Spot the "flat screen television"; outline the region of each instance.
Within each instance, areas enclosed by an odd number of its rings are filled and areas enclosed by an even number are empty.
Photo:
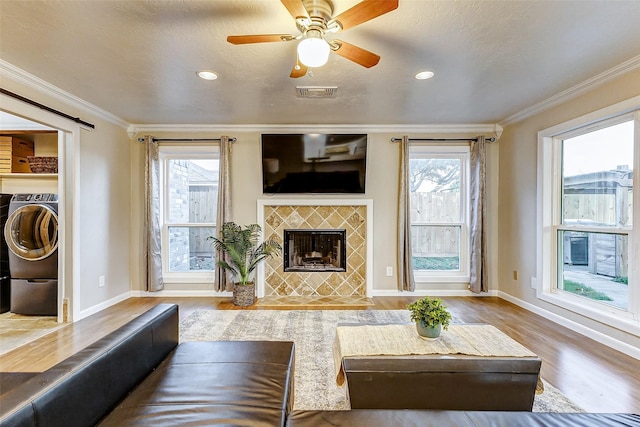
[[[263,193],[267,194],[288,193],[365,193],[367,142],[367,134],[262,134],[262,159]]]

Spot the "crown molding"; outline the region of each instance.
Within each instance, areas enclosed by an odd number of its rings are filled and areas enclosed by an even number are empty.
[[[197,132],[221,134],[246,133],[310,132],[327,133],[387,133],[410,134],[487,134],[498,137],[502,132],[502,126],[495,124],[463,124],[429,125],[393,124],[384,125],[376,124],[338,124],[334,125],[324,124],[256,124],[234,125],[154,124],[131,124],[130,132],[140,133],[161,132],[178,132],[182,133]]]
[[[130,124],[117,116],[94,105],[63,90],[23,70],[1,59],[0,60],[0,77],[9,79],[18,82],[43,94],[50,96],[59,101],[113,124],[126,129]]]
[[[500,122],[503,127],[523,120],[578,96],[588,92],[605,83],[621,76],[640,67],[640,55],[632,58],[589,79],[551,97],[543,101],[533,105],[510,116]]]

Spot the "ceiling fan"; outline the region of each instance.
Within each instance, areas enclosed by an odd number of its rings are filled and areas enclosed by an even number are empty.
[[[280,0],[295,20],[300,33],[298,37],[288,34],[238,35],[226,37],[228,42],[234,44],[243,44],[300,40],[297,50],[297,60],[289,77],[296,78],[304,76],[310,67],[319,67],[325,64],[331,51],[343,57],[367,68],[374,66],[379,62],[380,56],[364,49],[337,39],[328,41],[323,37],[328,33],[332,33],[351,28],[396,9],[398,5],[398,0],[364,0],[337,16],[332,17],[334,8],[331,0]]]

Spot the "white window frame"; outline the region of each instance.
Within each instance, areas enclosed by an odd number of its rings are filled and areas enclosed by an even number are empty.
[[[215,227],[216,223],[167,223],[168,201],[167,193],[169,176],[166,172],[167,164],[169,160],[189,159],[219,159],[219,146],[215,145],[188,145],[184,144],[176,145],[163,145],[159,146],[160,180],[162,186],[160,190],[160,204],[161,208],[160,217],[162,237],[162,245],[161,250],[163,278],[166,283],[187,283],[191,284],[200,283],[214,283],[214,270],[201,271],[179,272],[170,272],[168,264],[169,256],[169,227],[183,227],[200,226]]]
[[[460,257],[459,261],[460,271],[448,271],[442,270],[434,271],[413,269],[415,283],[459,283],[468,284],[470,280],[469,263],[470,238],[469,233],[469,220],[470,216],[469,207],[469,194],[470,146],[465,144],[442,145],[411,143],[409,148],[410,159],[425,158],[453,158],[461,160],[461,187],[460,191],[461,217],[461,223],[420,223],[415,225],[447,225],[460,226]]]
[[[633,334],[640,335],[640,262],[634,260],[640,260],[640,162],[640,96],[628,100],[538,132],[538,183],[537,206],[538,219],[537,230],[537,277],[535,281],[536,297],[543,301],[548,302],[586,317]],[[635,121],[633,176],[634,199],[632,228],[598,227],[579,227],[579,231],[627,234],[629,246],[629,257],[628,274],[629,282],[627,310],[618,309],[610,305],[596,302],[564,292],[560,296],[557,288],[559,255],[557,234],[559,230],[576,230],[576,228],[561,224],[562,208],[562,140],[622,122],[631,119]]]

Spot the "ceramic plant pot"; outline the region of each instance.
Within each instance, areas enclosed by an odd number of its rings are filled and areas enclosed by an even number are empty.
[[[435,340],[440,336],[442,329],[441,323],[431,327],[425,325],[424,321],[416,321],[416,328],[419,335],[422,338],[430,340]]]
[[[251,282],[246,285],[235,284],[233,290],[233,301],[234,305],[239,306],[249,306],[254,304],[255,300],[255,282]]]

